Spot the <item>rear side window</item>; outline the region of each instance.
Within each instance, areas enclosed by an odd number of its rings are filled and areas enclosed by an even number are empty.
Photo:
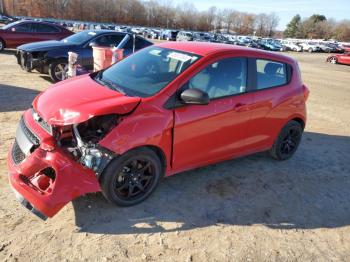
[[[136,36],[135,42],[135,46],[136,50],[138,50],[146,47],[151,45],[151,43],[149,43],[149,42],[137,37]]]
[[[12,29],[12,31],[19,32],[31,32],[31,24],[29,23],[23,23],[25,24],[20,24],[13,27],[15,29]]]
[[[33,32],[42,33],[56,33],[60,31],[57,27],[44,24],[32,24],[32,30]]]
[[[98,46],[100,46],[111,47],[116,46],[121,42],[124,37],[124,35],[103,35],[94,40]]]
[[[268,88],[272,87],[281,86],[287,84],[288,80],[287,73],[287,69],[285,64],[269,60],[257,59],[256,58],[257,78],[257,89],[259,90]]]

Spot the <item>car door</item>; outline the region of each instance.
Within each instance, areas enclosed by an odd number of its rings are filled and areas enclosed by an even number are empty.
[[[350,53],[346,54],[343,54],[339,56],[338,57],[338,61],[339,63],[350,64]]]
[[[271,146],[275,137],[279,132],[279,128],[290,110],[296,106],[289,100],[293,97],[296,97],[295,90],[290,86],[291,70],[287,64],[266,59],[251,59],[255,65],[256,77],[256,90],[252,93],[253,97],[253,101],[250,108],[251,112],[251,117],[247,129],[246,146],[254,151],[258,151],[267,147]]]
[[[178,171],[184,170],[198,166],[211,163],[231,156],[240,154],[240,150],[245,144],[245,130],[250,116],[249,105],[252,100],[251,94],[247,92],[247,58],[225,58],[209,65],[194,76],[186,83],[182,89],[191,88],[197,88],[208,93],[210,98],[209,105],[186,105],[175,109],[174,116],[173,161],[173,168]]]
[[[32,26],[32,31],[34,35],[35,41],[42,41],[51,40],[55,40],[57,39],[57,35],[61,32],[57,27],[46,24],[40,23],[33,23]]]
[[[31,27],[31,23],[27,23],[25,22],[23,23],[17,24],[7,29],[6,36],[6,41],[7,47],[16,47],[20,45],[32,42],[34,40],[32,31]]]

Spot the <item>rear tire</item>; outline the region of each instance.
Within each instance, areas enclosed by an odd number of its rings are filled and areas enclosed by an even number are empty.
[[[0,38],[0,52],[2,52],[4,50],[5,46],[5,42]]]
[[[100,179],[100,183],[103,195],[111,203],[122,206],[130,206],[135,205],[143,201],[153,193],[163,175],[163,168],[160,160],[156,153],[152,150],[147,148],[138,148],[130,151],[116,158],[107,166]]]
[[[293,121],[288,122],[282,129],[276,140],[273,145],[269,152],[272,157],[277,160],[286,160],[288,159],[294,154],[298,147],[300,143],[303,132],[303,129],[301,125],[297,121],[291,120]]]
[[[55,83],[66,79],[67,78],[66,75],[68,71],[68,64],[67,60],[63,59],[60,59],[53,62],[49,65],[49,74],[53,82],[55,82]]]

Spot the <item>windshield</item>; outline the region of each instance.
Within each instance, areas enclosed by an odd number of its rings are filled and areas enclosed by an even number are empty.
[[[77,33],[70,36],[62,40],[63,42],[67,43],[78,44],[82,44],[88,41],[94,37],[96,36],[96,32],[90,31],[82,31],[84,32]]]
[[[130,96],[148,97],[155,94],[161,90],[183,72],[192,64],[199,59],[198,55],[157,47],[150,47],[141,50],[125,59],[119,62],[113,66],[97,74],[94,79],[101,84],[107,86],[112,89]]]

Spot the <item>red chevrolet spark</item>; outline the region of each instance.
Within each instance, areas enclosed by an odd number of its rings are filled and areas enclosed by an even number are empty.
[[[103,195],[112,203],[124,206],[134,205],[146,199],[154,190],[162,177],[232,158],[268,150],[275,159],[282,160],[290,158],[298,147],[306,121],[306,101],[309,91],[302,82],[297,62],[290,57],[264,51],[221,44],[187,43],[166,43],[146,48],[102,71],[74,78],[54,85],[36,97],[31,108],[24,113],[17,128],[16,137],[9,154],[8,161],[10,183],[22,204],[41,218],[52,217],[66,204],[75,198],[86,193],[102,191]]]

